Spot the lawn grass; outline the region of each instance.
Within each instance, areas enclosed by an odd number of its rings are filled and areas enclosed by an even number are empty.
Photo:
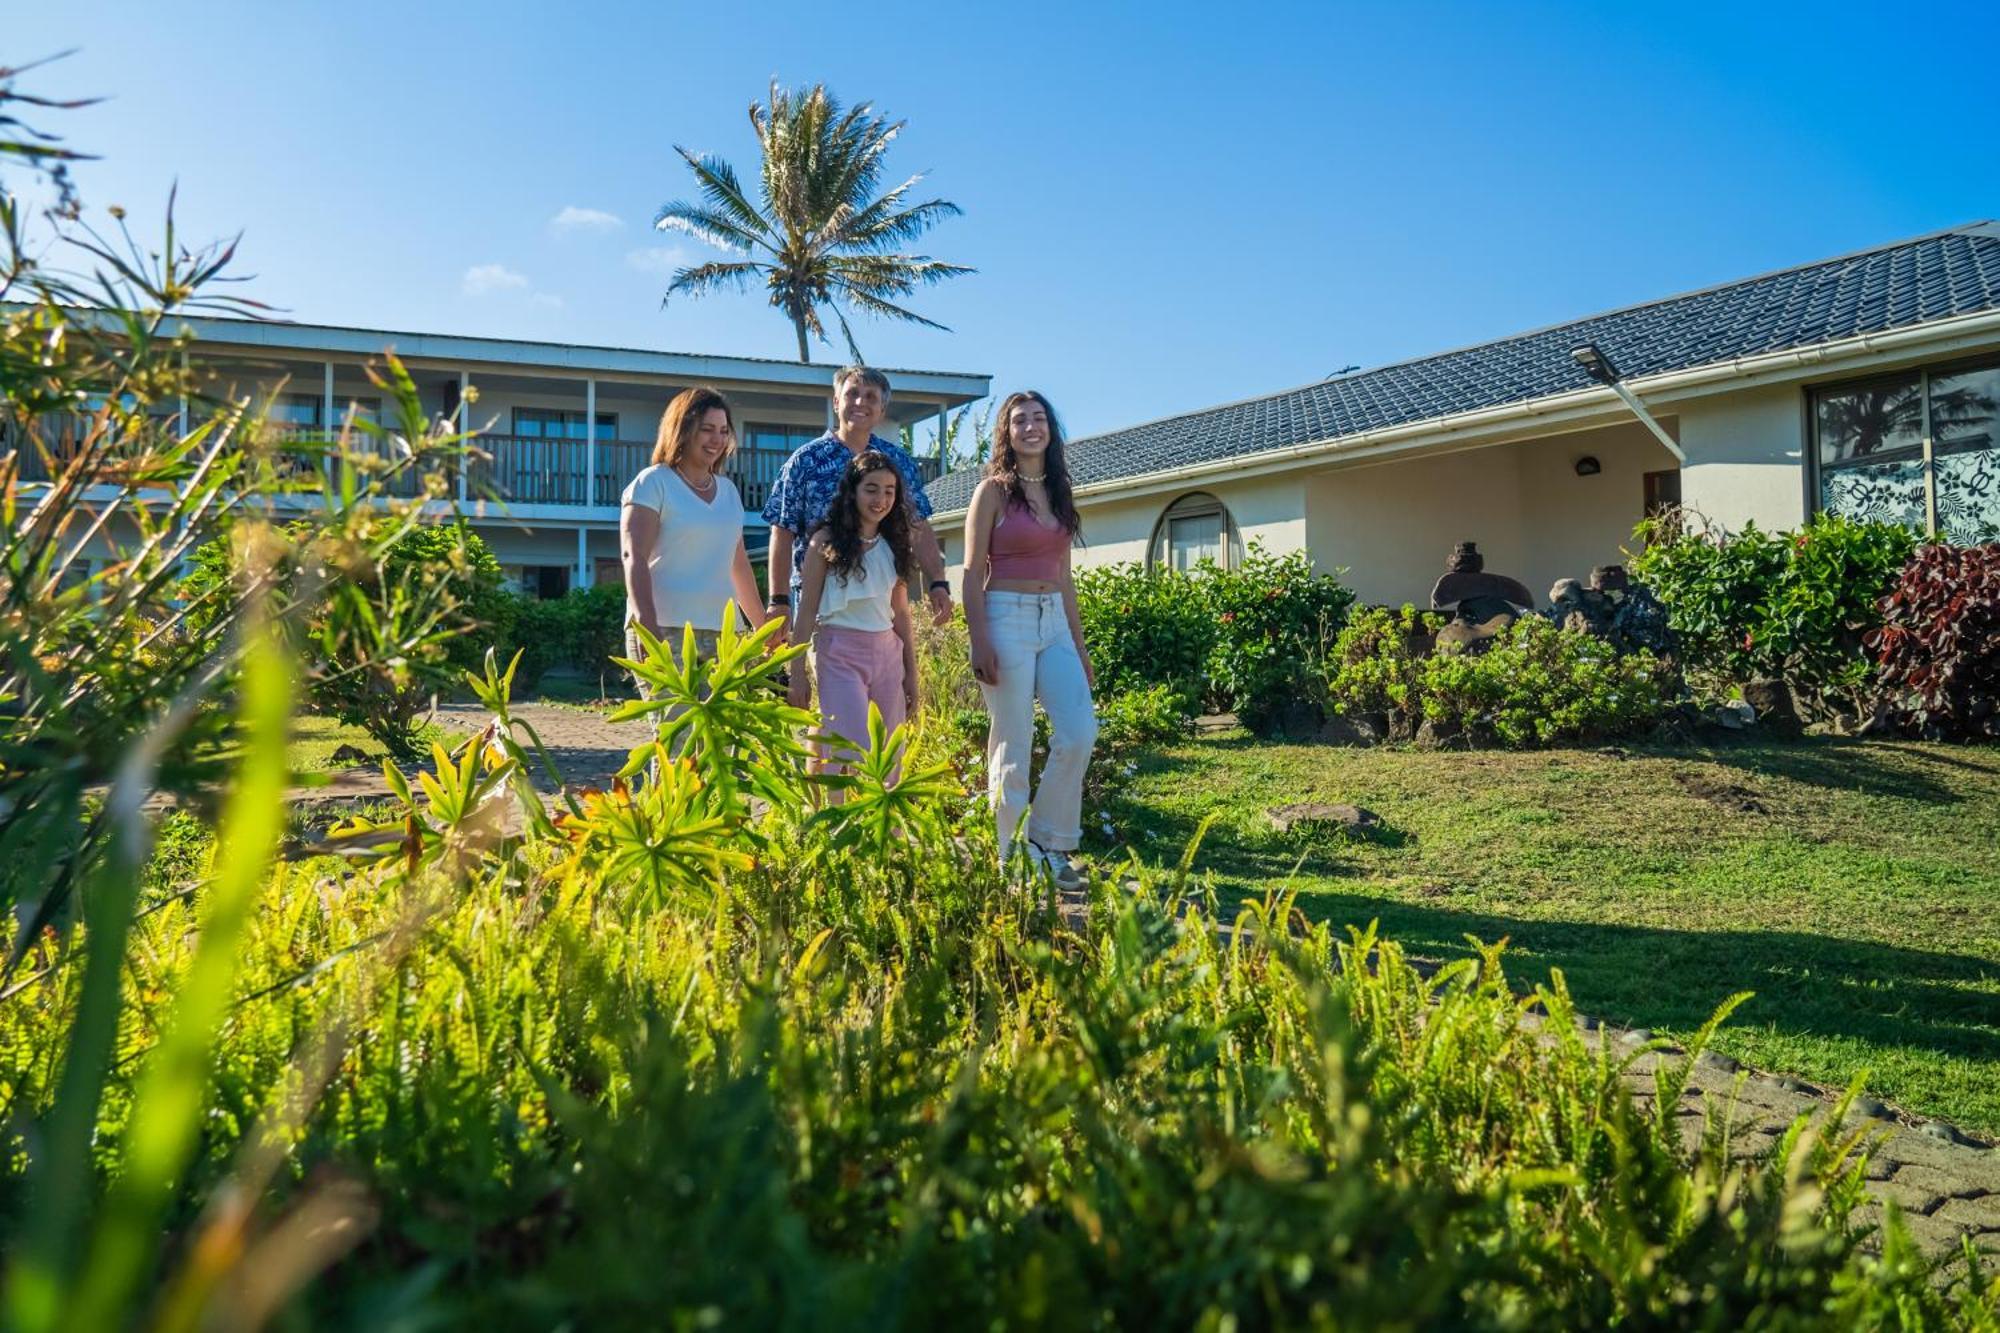
[[[341,723],[332,717],[302,714],[292,718],[286,756],[292,772],[305,773],[337,771],[353,765],[334,762],[332,756],[343,745],[353,746],[368,756],[368,761],[378,766],[388,751],[360,727]]]
[[[1363,926],[1372,918],[1413,952],[1439,957],[1467,954],[1466,936],[1509,940],[1512,966],[1525,984],[1561,967],[1584,1012],[1669,1035],[1687,1035],[1730,993],[1755,991],[1716,1045],[1754,1067],[1840,1086],[1866,1071],[1867,1090],[1919,1115],[1940,1117],[1987,1136],[2000,1135],[2000,752],[1898,742],[1748,742],[1720,747],[1464,754],[1264,742],[1234,731],[1147,753],[1113,816],[1150,860],[1172,860],[1205,816],[1216,816],[1198,859],[1227,899],[1259,894],[1297,873],[1301,907],[1313,918]],[[1278,834],[1263,817],[1265,808],[1300,799],[1354,802],[1382,816],[1385,833],[1369,843]]]
[[[291,772],[298,774],[340,771],[363,763],[378,768],[389,751],[360,727],[342,723],[332,717],[300,713],[291,719],[287,748],[287,759]],[[432,723],[419,733],[419,743],[426,748],[434,740],[452,741],[451,734]],[[336,763],[332,757],[342,746],[352,746],[363,754],[364,760]]]

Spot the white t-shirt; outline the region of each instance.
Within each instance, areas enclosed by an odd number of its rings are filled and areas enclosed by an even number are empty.
[[[646,562],[651,577],[655,610],[664,633],[672,634],[688,623],[705,630],[721,629],[723,605],[734,597],[733,568],[745,518],[739,492],[727,476],[717,476],[714,498],[705,503],[672,467],[656,463],[641,470],[621,495],[621,505],[649,508],[660,515],[659,536]],[[628,593],[627,622],[638,619],[638,609]]]
[[[865,548],[860,562],[850,575],[842,576],[829,566],[823,583],[818,619],[818,625],[873,631],[893,629],[892,594],[898,582],[891,549],[886,541],[878,539],[873,546]]]

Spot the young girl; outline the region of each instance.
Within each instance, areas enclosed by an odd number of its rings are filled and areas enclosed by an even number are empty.
[[[816,676],[823,729],[847,740],[866,744],[870,702],[879,707],[886,732],[893,732],[916,706],[917,675],[907,584],[916,566],[909,504],[902,493],[900,473],[889,456],[871,449],[856,456],[845,470],[828,511],[826,525],[813,535],[807,552],[794,627],[795,641],[811,644],[810,669],[795,664],[788,687],[792,704],[804,708]],[[822,743],[814,771],[839,773],[857,752]]]
[[[1004,864],[1024,814],[1032,861],[1064,888],[1079,888],[1084,880],[1067,855],[1079,845],[1083,781],[1098,730],[1091,693],[1095,680],[1083,638],[1071,568],[1071,548],[1080,528],[1056,417],[1043,395],[1026,390],[1007,397],[997,414],[991,462],[970,503],[966,524],[967,548],[963,597],[973,665],[991,716],[988,746],[989,798],[996,814],[1000,854]],[[1049,752],[1031,802],[1029,778],[1037,697],[1051,722]]]

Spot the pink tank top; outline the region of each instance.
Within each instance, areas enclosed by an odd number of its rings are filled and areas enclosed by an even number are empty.
[[[1072,544],[1071,534],[1059,524],[1052,529],[1041,525],[1027,506],[1010,503],[993,529],[989,541],[989,578],[997,580],[1056,582],[1062,577],[1063,558]]]

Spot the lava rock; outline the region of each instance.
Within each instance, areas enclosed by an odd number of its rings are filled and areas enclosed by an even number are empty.
[[[1327,830],[1364,837],[1383,826],[1380,817],[1373,812],[1354,805],[1341,803],[1296,802],[1270,808],[1266,812],[1267,820],[1280,832],[1309,832]]]

